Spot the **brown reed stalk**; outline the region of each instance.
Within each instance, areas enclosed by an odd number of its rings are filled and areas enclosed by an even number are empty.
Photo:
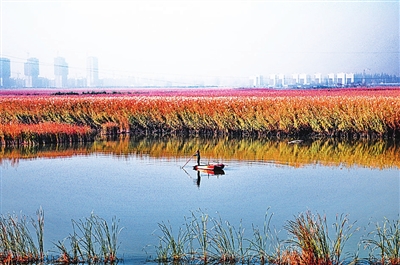
[[[314,215],[309,211],[302,213],[293,220],[288,221],[287,225],[285,225],[286,230],[295,237],[287,242],[295,245],[301,250],[300,257],[300,264],[315,265],[338,265],[342,263],[341,256],[346,241],[351,237],[353,230],[353,224],[348,224],[348,220],[346,216],[342,216],[338,217],[334,226],[336,234],[334,240],[330,240],[328,233],[328,229],[326,217],[318,214]],[[298,256],[298,251],[292,252],[293,256]]]

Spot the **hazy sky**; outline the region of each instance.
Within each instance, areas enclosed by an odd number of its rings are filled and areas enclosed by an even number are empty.
[[[29,57],[37,57],[41,62],[40,75],[52,78],[54,57],[59,56],[64,57],[69,65],[71,77],[85,76],[86,56],[95,56],[99,58],[100,78],[109,75],[120,76],[137,75],[144,73],[204,76],[249,76],[257,74],[284,73],[296,73],[362,72],[365,68],[369,72],[399,74],[399,1],[244,1],[213,0],[159,1],[144,0],[122,1],[73,1],[31,1],[1,0],[1,56],[10,58],[13,75],[23,74],[23,62]]]

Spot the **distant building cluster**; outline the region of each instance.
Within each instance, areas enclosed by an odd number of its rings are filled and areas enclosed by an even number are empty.
[[[243,87],[297,88],[341,87],[377,85],[400,85],[400,77],[383,73],[377,74],[366,73],[365,69],[362,73],[332,73],[325,75],[318,73],[312,75],[304,73],[297,73],[289,75],[285,74],[255,75],[249,78],[240,77],[236,78],[217,77],[187,78],[183,76],[178,78],[164,77],[142,77],[124,76],[117,78],[99,78],[99,63],[97,57],[88,57],[86,65],[86,77],[74,78],[69,78],[69,66],[64,57],[58,57],[54,58],[54,79],[40,77],[40,66],[39,59],[35,58],[28,58],[24,64],[24,71],[23,76],[11,77],[11,62],[9,58],[0,58],[0,88],[75,88],[116,87],[174,87],[179,86],[190,87],[216,87],[220,86]]]
[[[400,78],[394,75],[383,74],[366,74],[364,70],[362,73],[331,73],[324,75],[320,73],[316,73],[313,75],[303,73],[301,74],[296,73],[291,75],[279,74],[271,74],[266,76],[260,75],[250,77],[249,86],[254,87],[288,88],[302,88],[335,87],[352,87],[364,85],[374,85],[385,84],[387,85],[400,83]]]
[[[86,78],[74,79],[68,78],[69,70],[68,62],[62,57],[56,57],[54,60],[54,79],[51,79],[40,77],[40,68],[39,59],[35,58],[28,58],[24,65],[24,77],[11,78],[11,66],[10,59],[6,58],[0,58],[0,87],[5,88],[17,88],[21,87],[28,88],[58,88],[81,87],[99,87],[101,84],[99,79],[98,60],[96,57],[87,57],[87,74]]]

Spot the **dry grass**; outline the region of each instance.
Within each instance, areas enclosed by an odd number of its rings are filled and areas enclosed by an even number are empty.
[[[62,96],[24,96],[16,97],[6,96],[0,97],[0,124],[4,126],[22,126],[26,124],[50,124],[63,126],[67,124],[86,131],[88,127],[103,133],[127,133],[131,132],[149,134],[251,134],[258,135],[283,134],[287,135],[316,134],[331,136],[344,136],[357,135],[364,136],[391,137],[400,131],[400,89],[384,90],[343,90],[339,93],[326,90],[303,92],[289,91],[277,93],[269,91],[248,91],[232,90],[225,95],[219,94],[199,95],[195,92],[177,96],[164,95],[160,96]],[[5,127],[0,133],[6,142],[6,135],[16,137],[8,131],[13,128]]]

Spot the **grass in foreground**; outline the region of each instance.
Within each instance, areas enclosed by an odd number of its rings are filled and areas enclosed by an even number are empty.
[[[221,218],[213,218],[202,212],[192,214],[184,227],[179,229],[178,236],[174,237],[171,225],[161,224],[160,245],[156,247],[156,256],[154,261],[162,263],[172,262],[176,264],[244,264],[305,265],[337,265],[348,264],[399,265],[400,231],[400,219],[392,223],[386,220],[381,227],[378,223],[375,230],[370,234],[375,236],[371,239],[367,239],[362,242],[366,247],[371,247],[371,251],[377,255],[361,259],[355,255],[343,254],[344,245],[358,228],[354,228],[354,223],[350,223],[346,215],[337,216],[335,221],[331,228],[328,223],[326,217],[307,211],[296,216],[294,220],[288,221],[284,228],[291,237],[287,240],[280,240],[277,231],[273,232],[269,227],[272,215],[266,215],[262,229],[253,225],[253,238],[245,238],[244,230],[240,224],[238,230],[228,222],[223,222]],[[333,229],[333,234],[328,232],[329,228]]]
[[[44,260],[43,238],[44,230],[44,213],[42,209],[39,209],[37,213],[37,221],[31,220],[32,224],[35,229],[37,237],[37,244],[32,236],[28,227],[29,222],[26,216],[9,215],[0,217],[0,264],[21,264],[43,262]]]
[[[371,250],[370,260],[377,264],[400,264],[400,219],[391,221],[385,218],[385,220],[381,223],[377,222],[375,225],[375,229],[368,235],[373,237],[365,239],[366,246],[370,248]],[[379,252],[377,256],[375,255],[376,251]]]
[[[214,218],[203,212],[193,212],[190,218],[185,218],[186,222],[175,235],[171,224],[162,222],[158,224],[162,235],[158,235],[159,245],[155,247],[156,257],[152,260],[164,264],[261,264],[288,265],[339,265],[343,264],[400,265],[400,219],[392,221],[386,219],[381,223],[376,223],[373,231],[368,234],[360,243],[371,250],[370,256],[366,258],[352,258],[343,255],[343,250],[346,243],[355,230],[354,223],[350,224],[347,216],[338,216],[332,226],[329,226],[326,217],[309,212],[301,213],[292,220],[288,221],[284,227],[290,237],[288,240],[279,240],[277,232],[270,229],[271,215],[266,214],[263,227],[252,225],[252,238],[246,238],[242,223],[235,227],[220,217]],[[44,230],[44,211],[40,208],[37,212],[37,220],[30,220],[36,233],[36,243],[30,232],[28,218],[24,216],[9,215],[0,217],[0,264],[59,263],[63,264],[92,263],[113,264],[120,260],[117,256],[119,228],[119,220],[113,218],[111,226],[103,219],[92,213],[89,218],[81,219],[77,221],[72,220],[73,232],[65,239],[56,243],[58,258],[52,259],[46,256],[43,248]],[[328,228],[333,228],[333,234],[328,232]]]
[[[55,245],[60,252],[60,255],[56,262],[65,264],[80,263],[116,263],[118,260],[117,254],[118,244],[118,236],[121,231],[119,227],[119,220],[113,218],[111,226],[103,219],[96,215],[92,214],[89,218],[81,219],[77,221],[72,220],[73,229],[73,233],[68,237],[62,241],[58,241]],[[65,244],[69,242],[70,249]]]

